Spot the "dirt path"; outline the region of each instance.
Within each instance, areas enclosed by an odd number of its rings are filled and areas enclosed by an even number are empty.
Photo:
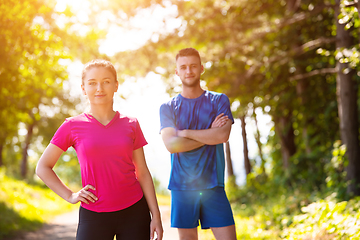
[[[75,239],[78,220],[78,210],[72,212],[61,215],[53,219],[50,223],[46,224],[40,229],[34,232],[29,232],[20,234],[14,238],[7,240],[73,240]],[[170,206],[160,206],[160,209],[162,217],[164,232],[163,240],[178,240],[178,235],[176,229],[170,228]]]

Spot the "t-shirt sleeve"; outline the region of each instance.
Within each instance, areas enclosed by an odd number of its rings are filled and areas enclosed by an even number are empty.
[[[141,129],[139,122],[136,120],[135,137],[133,146],[133,150],[135,150],[148,144]]]
[[[221,94],[220,99],[218,106],[218,115],[222,113],[223,113],[228,116],[228,117],[234,124],[234,120],[230,107],[230,103],[229,99],[225,94]]]
[[[162,104],[160,108],[160,131],[165,128],[170,127],[175,128],[176,130],[176,125],[173,113],[171,110],[171,107],[167,104]]]
[[[70,121],[66,119],[63,123],[58,129],[54,135],[50,142],[51,143],[62,149],[64,151],[65,151],[74,144],[71,133],[71,125]]]

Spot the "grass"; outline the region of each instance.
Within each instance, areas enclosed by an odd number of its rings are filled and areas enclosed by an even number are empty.
[[[42,226],[42,224],[58,214],[78,208],[78,206],[70,204],[59,197],[49,189],[34,185],[28,184],[26,182],[17,180],[9,177],[5,175],[5,170],[0,168],[0,239],[10,236],[19,231],[30,231],[35,230]]]

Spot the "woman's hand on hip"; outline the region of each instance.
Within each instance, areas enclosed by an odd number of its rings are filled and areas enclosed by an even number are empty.
[[[79,191],[75,193],[74,193],[70,196],[69,201],[70,203],[75,204],[79,202],[80,201],[84,203],[89,204],[89,202],[95,203],[98,199],[93,193],[88,190],[92,189],[90,190],[96,190],[94,189],[96,188],[91,185],[87,185]]]

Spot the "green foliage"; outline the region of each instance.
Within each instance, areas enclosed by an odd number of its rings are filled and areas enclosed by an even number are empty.
[[[6,177],[4,168],[0,168],[0,183],[1,181],[0,190],[0,239],[13,234],[17,231],[28,231],[37,229],[46,221],[57,214],[74,209],[78,205],[71,205],[56,195],[54,192],[47,188],[43,188],[35,185],[26,184],[25,182]]]
[[[76,188],[80,189],[82,185],[81,178],[80,167],[75,150],[71,148],[68,151],[64,152],[56,164],[54,168],[55,173],[56,173],[63,182],[69,186],[72,186]]]
[[[332,153],[333,157],[332,157],[330,162],[325,165],[325,170],[327,174],[326,183],[327,188],[329,192],[335,192],[337,199],[345,199],[349,197],[346,192],[347,188],[347,183],[345,167],[348,165],[348,160],[345,155],[346,149],[345,145],[341,145],[340,141],[334,142],[334,149]]]
[[[302,208],[302,213],[293,217],[293,221],[291,225],[282,232],[281,237],[284,239],[319,239],[317,238],[326,239],[356,239],[360,238],[360,227],[359,223],[360,213],[360,209],[359,198],[356,198],[349,201],[338,202],[334,200],[334,198],[330,196],[324,200],[320,200]]]
[[[227,193],[232,203],[235,216],[236,224],[238,235],[238,239],[356,239],[360,237],[359,224],[360,210],[359,197],[346,201],[339,200],[337,192],[327,196],[329,191],[322,192],[315,190],[310,193],[307,189],[295,188],[291,188],[287,186],[277,186],[270,178],[265,184],[257,184],[254,177],[250,176],[247,180],[248,184],[241,188],[227,189]]]
[[[162,195],[164,196],[169,195],[169,191],[166,188],[162,187],[160,180],[159,180],[155,177],[153,177],[153,182],[155,190],[157,194]]]

